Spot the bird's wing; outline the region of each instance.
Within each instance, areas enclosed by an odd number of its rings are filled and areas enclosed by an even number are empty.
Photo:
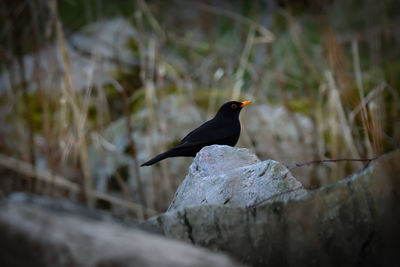
[[[202,134],[200,135],[206,134],[206,130],[203,129],[207,129],[213,126],[213,120],[209,120],[197,128],[193,130],[189,133],[181,140],[180,144],[182,144],[186,142],[197,135]]]
[[[178,146],[183,147],[190,146],[207,144],[212,143],[217,143],[221,140],[223,140],[232,136],[235,134],[229,127],[222,127],[219,124],[218,127],[214,127],[215,123],[213,119],[206,122],[197,128],[192,131],[182,139]]]

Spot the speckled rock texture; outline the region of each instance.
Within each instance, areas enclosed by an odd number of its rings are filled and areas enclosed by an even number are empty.
[[[293,177],[287,168],[278,162],[271,160],[261,162],[255,155],[245,148],[236,148],[228,146],[215,145],[205,147],[198,153],[189,169],[189,172],[177,191],[168,211],[175,210],[190,206],[211,205],[237,206],[242,207],[252,206],[262,202],[283,201],[290,199],[298,199],[307,195],[307,191],[303,188],[302,184]]]

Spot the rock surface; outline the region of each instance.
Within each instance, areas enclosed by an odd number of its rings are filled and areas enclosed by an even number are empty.
[[[255,205],[262,202],[283,201],[290,199],[297,199],[306,196],[307,192],[300,183],[292,176],[287,168],[281,164],[275,161],[269,160],[262,162],[252,153],[248,150],[244,148],[236,148],[228,146],[215,145],[205,147],[198,153],[189,169],[189,172],[177,191],[168,211],[175,210],[191,206],[215,205],[236,206],[245,207]]]
[[[299,200],[279,201],[264,203],[253,208],[229,207],[222,205],[205,205],[173,210],[157,217],[150,219],[147,223],[160,228],[166,236],[177,238],[198,245],[227,252],[238,259],[253,266],[398,266],[398,256],[400,252],[400,165],[400,151],[384,157],[369,167],[335,184],[313,191],[306,197]]]
[[[124,226],[111,221],[103,221],[96,217],[96,218],[79,215],[83,209],[78,209],[77,213],[72,215],[73,209],[71,205],[63,205],[57,204],[55,210],[45,206],[22,201],[9,200],[0,203],[0,266],[49,266],[53,267],[64,266],[154,266],[242,266],[224,255],[210,252],[202,248],[197,248],[179,241],[171,240],[161,236],[148,233],[135,228]]]

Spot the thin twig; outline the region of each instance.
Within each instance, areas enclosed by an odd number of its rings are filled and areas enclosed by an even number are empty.
[[[295,166],[294,166],[288,169],[291,170],[292,170],[299,167],[306,166],[313,164],[323,163],[330,162],[339,162],[348,161],[367,162],[368,165],[371,161],[377,160],[380,157],[372,157],[374,158],[358,159],[349,158],[335,159],[316,160],[300,163],[295,163]]]

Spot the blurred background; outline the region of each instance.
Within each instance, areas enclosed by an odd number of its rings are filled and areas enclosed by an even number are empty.
[[[92,0],[18,0],[12,1],[0,0],[0,197],[4,198],[15,190],[60,197],[84,203],[95,208],[108,210],[117,216],[141,219],[166,211],[178,186],[187,173],[193,158],[172,158],[150,167],[138,167],[141,163],[179,142],[188,132],[213,116],[220,105],[229,100],[253,100],[252,104],[241,111],[242,132],[237,146],[249,148],[262,160],[273,159],[286,164],[307,189],[313,189],[334,183],[368,165],[371,161],[351,161],[327,162],[302,166],[296,164],[316,160],[339,159],[373,159],[400,147],[400,2],[396,0],[368,1],[327,0],[279,1],[238,1],[219,0],[197,1],[158,1],[140,0],[118,1]]]

